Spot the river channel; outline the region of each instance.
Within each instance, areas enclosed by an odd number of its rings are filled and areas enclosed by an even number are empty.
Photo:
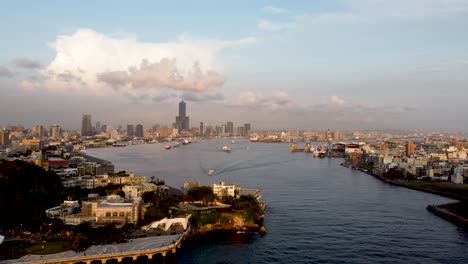
[[[228,139],[200,140],[194,143],[166,150],[163,143],[137,145],[117,148],[88,149],[87,154],[113,162],[117,170],[133,171],[137,174],[164,179],[168,185],[179,188],[187,181],[197,181],[205,185],[223,181],[261,190],[262,200],[268,207],[265,214],[266,235],[262,237],[257,235],[228,237],[223,239],[210,239],[188,244],[177,255],[176,263],[388,263],[468,263],[468,230],[461,228],[434,215],[426,210],[426,205],[450,202],[447,198],[386,184],[366,174],[340,166],[342,159],[334,158],[319,159],[302,152],[290,153],[288,144],[251,143],[243,139],[236,139],[234,145],[229,138]],[[226,145],[231,145],[232,153],[224,153],[221,148]],[[210,168],[216,173],[211,176],[206,175]]]

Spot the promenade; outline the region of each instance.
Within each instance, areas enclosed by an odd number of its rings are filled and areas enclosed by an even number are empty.
[[[151,260],[154,255],[160,254],[163,258],[168,252],[175,253],[190,230],[190,228],[181,234],[149,237],[133,239],[127,243],[92,246],[82,252],[67,251],[61,253],[46,255],[27,255],[22,258],[0,261],[1,264],[21,263],[26,264],[38,263],[59,264],[90,263],[93,261],[100,261],[105,264],[107,260],[116,260],[120,263],[125,258],[130,258],[135,260],[139,257],[146,257]]]

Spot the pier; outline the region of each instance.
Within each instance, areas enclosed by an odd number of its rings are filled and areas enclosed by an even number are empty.
[[[181,246],[187,235],[190,231],[190,227],[181,234],[162,236],[157,236],[133,239],[127,243],[92,246],[84,251],[80,252],[67,251],[62,253],[46,255],[28,255],[19,259],[15,259],[0,261],[1,264],[19,263],[26,264],[35,264],[39,263],[50,264],[83,264],[100,263],[104,264],[108,262],[121,263],[125,260],[130,259],[135,263],[139,259],[146,259],[150,261],[156,257],[163,258],[175,253]]]

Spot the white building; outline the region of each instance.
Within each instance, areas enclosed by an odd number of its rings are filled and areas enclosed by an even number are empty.
[[[122,188],[122,190],[125,194],[125,198],[130,199],[138,197],[141,197],[143,193],[148,192],[152,192],[156,190],[157,186],[153,183],[149,183],[145,182],[140,184],[134,185],[127,185]]]
[[[235,194],[238,193],[240,191],[240,187],[234,184],[225,184],[225,182],[221,182],[218,184],[214,184],[212,185],[213,193],[219,197],[226,196],[230,196],[234,197],[238,196]]]

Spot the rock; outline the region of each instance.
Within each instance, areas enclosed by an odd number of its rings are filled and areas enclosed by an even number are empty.
[[[266,234],[266,229],[263,225],[259,230],[258,233],[263,236],[264,235]]]

